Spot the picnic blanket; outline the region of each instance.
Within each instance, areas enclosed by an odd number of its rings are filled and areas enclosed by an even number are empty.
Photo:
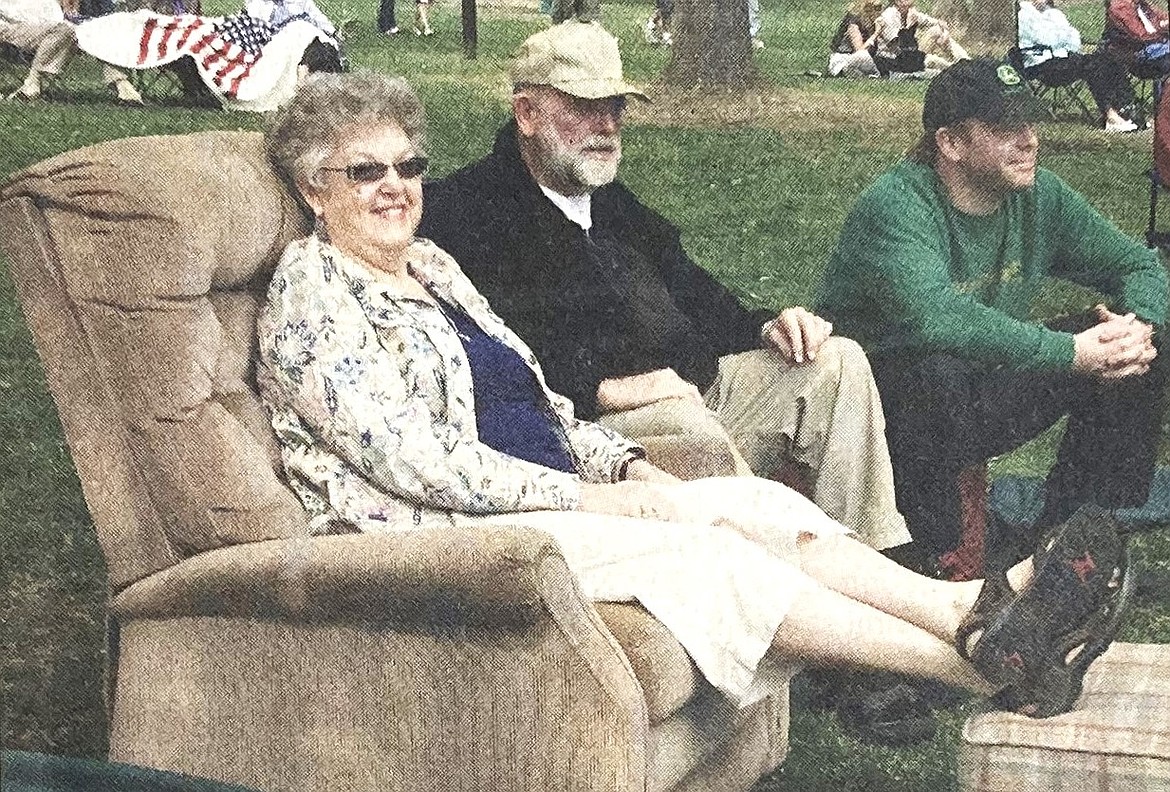
[[[99,60],[124,68],[147,69],[162,66],[185,56],[191,56],[203,81],[227,108],[259,112],[272,110],[291,99],[297,83],[297,68],[305,50],[314,40],[336,47],[338,43],[304,18],[294,18],[278,28],[271,28],[262,22],[245,20],[240,17],[166,16],[147,10],[111,14],[86,21],[76,27],[79,48]]]
[[[1004,475],[991,482],[988,509],[1007,524],[1017,526],[1031,526],[1039,516],[1044,506],[1044,480],[1038,477],[1015,475]],[[1170,525],[1170,468],[1158,467],[1152,481],[1149,500],[1141,506],[1117,510],[1117,517],[1123,523],[1145,524],[1156,523]]]

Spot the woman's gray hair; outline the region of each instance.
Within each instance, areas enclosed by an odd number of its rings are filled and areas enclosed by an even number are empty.
[[[360,71],[349,73],[313,72],[302,81],[291,101],[270,117],[266,138],[266,147],[269,158],[279,173],[294,185],[324,186],[319,177],[321,164],[330,156],[342,130],[353,126],[391,122],[399,126],[418,153],[425,152],[425,113],[417,94],[404,79],[370,71]]]

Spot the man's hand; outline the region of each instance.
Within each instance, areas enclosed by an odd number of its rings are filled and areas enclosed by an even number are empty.
[[[647,482],[627,480],[615,483],[582,483],[578,510],[591,513],[667,521],[680,521],[679,509],[667,494],[668,488]]]
[[[814,360],[822,345],[832,333],[832,323],[799,306],[785,309],[773,320],[765,325],[761,333],[764,343],[780,352],[787,361],[798,364]]]
[[[664,484],[675,484],[681,482],[679,478],[657,467],[645,459],[634,459],[627,465],[625,473],[625,481],[639,481]]]
[[[1152,339],[1153,330],[1150,325],[1136,318],[1135,314],[1117,315],[1101,304],[1095,308],[1100,323],[1074,336],[1074,370],[1104,379],[1117,379],[1146,373],[1156,355]]]
[[[602,412],[616,412],[629,410],[666,399],[682,399],[698,404],[703,404],[702,396],[696,386],[684,380],[672,368],[665,368],[636,375],[602,380],[599,384],[597,394],[598,409]]]

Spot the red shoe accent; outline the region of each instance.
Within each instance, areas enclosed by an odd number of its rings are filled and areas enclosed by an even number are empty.
[[[942,574],[942,578],[954,582],[974,580],[981,577],[982,567],[981,560],[976,559],[968,546],[962,545],[954,550],[939,554],[938,563]]]
[[[1078,576],[1083,584],[1086,584],[1090,575],[1095,571],[1097,567],[1090,554],[1086,552],[1083,558],[1073,559],[1068,562],[1070,566]]]

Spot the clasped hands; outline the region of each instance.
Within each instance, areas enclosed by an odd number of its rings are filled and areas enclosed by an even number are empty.
[[[1100,323],[1074,336],[1074,358],[1073,367],[1075,371],[1104,379],[1117,379],[1146,373],[1156,356],[1152,326],[1139,319],[1132,313],[1121,315],[1115,314],[1103,305],[1097,305],[1094,310]]]

